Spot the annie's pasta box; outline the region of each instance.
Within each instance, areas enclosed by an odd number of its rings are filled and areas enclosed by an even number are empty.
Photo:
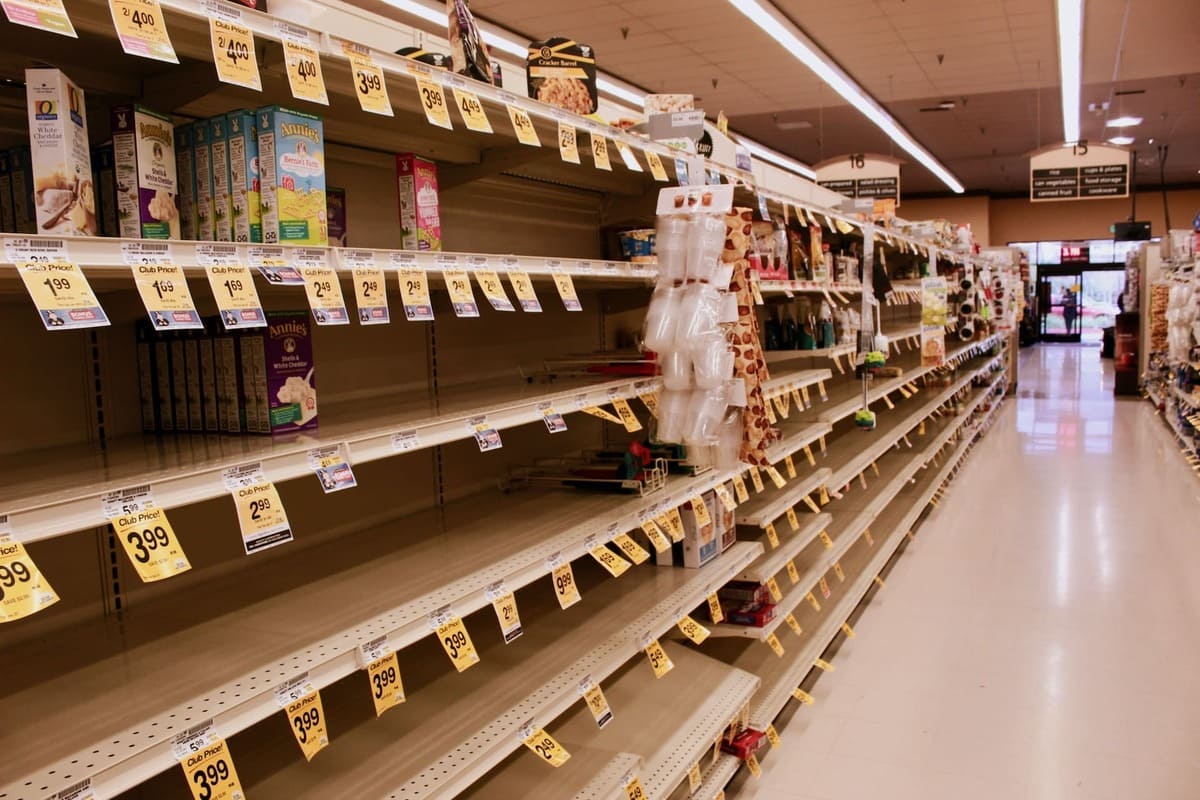
[[[320,117],[275,106],[268,106],[257,110],[263,241],[269,244],[328,245],[325,162],[323,125]]]
[[[60,70],[49,68],[33,68],[25,71],[37,228],[37,232],[65,235],[96,236],[98,231],[94,188],[83,91]]]
[[[226,115],[226,122],[230,168],[230,191],[234,242],[262,243],[261,187],[259,169],[259,154],[257,130],[257,118],[254,112],[239,109]]]
[[[116,178],[116,207],[119,236],[126,238],[180,239],[177,169],[174,148],[175,137],[173,124],[169,117],[137,105],[115,106],[111,112],[114,166]]]
[[[442,250],[437,165],[410,152],[397,155],[396,164],[402,248],[408,250],[437,251]]]
[[[280,434],[317,428],[317,404],[311,328],[308,312],[292,312],[267,312],[267,328],[243,331],[239,338],[242,375],[242,391],[246,412],[247,431]]]

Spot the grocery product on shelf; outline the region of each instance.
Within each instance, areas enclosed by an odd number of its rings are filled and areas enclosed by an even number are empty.
[[[447,0],[448,29],[452,60],[456,72],[486,83],[495,83],[490,56],[478,26],[469,8],[468,0]]]
[[[324,245],[328,244],[328,231],[325,189],[324,133],[321,117],[276,106],[269,106],[257,110],[263,241],[269,244]]]
[[[122,105],[112,108],[113,160],[116,178],[116,214],[118,221],[118,235],[125,238],[166,239],[180,239],[181,230],[177,197],[179,193],[174,131],[170,117],[138,105]]]
[[[576,114],[585,115],[594,113],[598,107],[595,55],[590,46],[562,37],[552,37],[545,40],[532,42],[529,46],[526,64],[528,91],[530,97]]]
[[[335,247],[344,247],[348,246],[347,226],[346,189],[334,187],[327,187],[326,192],[328,225],[329,229],[329,245]]]
[[[92,149],[92,159],[96,192],[98,231],[101,236],[111,237],[119,235],[120,222],[118,216],[117,187],[114,147],[112,142]]]
[[[246,110],[236,110],[225,115],[225,120],[230,168],[230,207],[233,242],[259,243],[263,241],[261,197],[261,183],[259,171],[259,152],[256,113]]]
[[[6,151],[0,150],[0,232],[15,232],[15,211],[13,207],[12,182],[10,159],[10,154]]]
[[[60,70],[47,68],[25,70],[30,133],[32,169],[37,225],[38,232],[87,236],[98,236],[95,196],[83,90]]]
[[[453,65],[452,57],[446,54],[427,50],[423,47],[415,46],[399,48],[394,53],[440,69],[451,70]]]
[[[442,250],[442,238],[438,184],[437,165],[412,153],[396,155],[396,167],[400,222],[401,247],[409,250],[438,251]]]
[[[196,219],[195,238],[200,241],[215,241],[215,230],[214,187],[211,139],[211,129],[206,120],[199,120],[190,126],[190,138],[192,145],[195,182],[193,193]]]

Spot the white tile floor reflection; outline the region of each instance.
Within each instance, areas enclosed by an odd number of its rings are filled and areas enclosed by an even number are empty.
[[[837,670],[817,682],[815,706],[800,710],[782,732],[782,750],[766,758],[762,780],[741,782],[735,797],[769,800],[1197,800],[1200,788],[1200,483],[1186,468],[1165,427],[1145,401],[1112,399],[1111,362],[1101,362],[1096,348],[1045,344],[1022,353],[1019,390],[901,561],[836,657]]]

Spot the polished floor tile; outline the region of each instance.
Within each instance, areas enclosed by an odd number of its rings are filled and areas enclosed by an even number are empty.
[[[838,671],[817,682],[815,706],[802,709],[782,731],[782,748],[765,760],[762,780],[740,783],[737,798],[771,800],[1194,800],[1200,796],[1200,642],[1194,633],[1200,620],[1200,483],[1186,467],[1165,427],[1145,401],[1113,398],[1111,365],[1094,348],[1044,344],[1022,352],[1018,390],[906,553],[856,626],[857,636],[838,652]]]

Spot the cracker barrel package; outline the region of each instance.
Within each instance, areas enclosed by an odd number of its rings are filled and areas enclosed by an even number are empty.
[[[266,244],[328,245],[328,231],[323,127],[321,117],[270,105],[257,111],[263,240]]]
[[[528,93],[530,97],[576,114],[585,115],[594,113],[598,107],[596,80],[596,67],[594,53],[590,47],[562,37],[555,37],[544,41],[531,43],[527,56]]]

